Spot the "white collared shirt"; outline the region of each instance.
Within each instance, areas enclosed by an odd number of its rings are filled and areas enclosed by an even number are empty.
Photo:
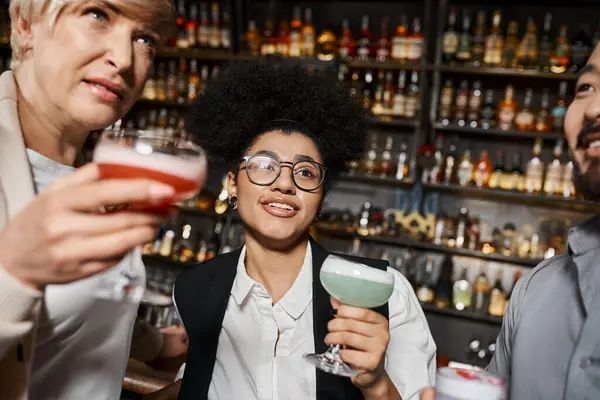
[[[312,250],[309,242],[301,271],[291,288],[277,304],[273,305],[271,297],[263,286],[248,276],[245,266],[245,246],[241,252],[219,339],[216,360],[208,395],[208,400],[316,400],[316,368],[303,359],[303,354],[314,353],[312,283]],[[408,281],[395,270],[387,268],[395,277],[394,291],[389,301],[389,318],[390,340],[386,356],[386,370],[404,400],[418,399],[418,389],[434,385],[436,348],[423,312]],[[177,379],[183,377],[184,365],[179,372]]]

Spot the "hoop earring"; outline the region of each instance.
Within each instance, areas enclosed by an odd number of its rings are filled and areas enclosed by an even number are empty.
[[[232,196],[229,200],[229,207],[233,210],[235,210],[237,207],[238,200],[237,196]]]

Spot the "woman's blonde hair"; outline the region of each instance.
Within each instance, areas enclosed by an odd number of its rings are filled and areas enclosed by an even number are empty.
[[[12,57],[10,67],[14,70],[18,67],[23,59],[24,53],[24,49],[21,48],[16,30],[16,19],[17,15],[31,23],[43,16],[48,16],[49,29],[52,29],[59,15],[67,5],[82,1],[84,0],[10,0],[10,4],[9,9],[11,21],[11,33],[10,42],[12,50]],[[136,15],[142,20],[147,21],[151,21],[151,24],[164,39],[174,31],[176,14],[173,0],[117,0],[136,10]]]

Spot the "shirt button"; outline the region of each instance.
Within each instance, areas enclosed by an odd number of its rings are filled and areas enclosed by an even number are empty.
[[[592,357],[586,356],[587,357],[583,357],[580,362],[580,366],[582,369],[586,369],[591,366],[593,362]]]
[[[281,313],[282,311],[282,310],[281,306],[277,305],[276,308],[276,312]]]

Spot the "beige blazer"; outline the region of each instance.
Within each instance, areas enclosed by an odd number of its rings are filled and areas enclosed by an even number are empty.
[[[25,399],[28,368],[31,358],[34,339],[33,335],[41,300],[42,294],[23,285],[2,269],[0,264],[0,400]],[[34,184],[29,165],[20,125],[17,109],[17,88],[13,73],[9,71],[0,75],[0,229],[32,200],[35,194]]]

